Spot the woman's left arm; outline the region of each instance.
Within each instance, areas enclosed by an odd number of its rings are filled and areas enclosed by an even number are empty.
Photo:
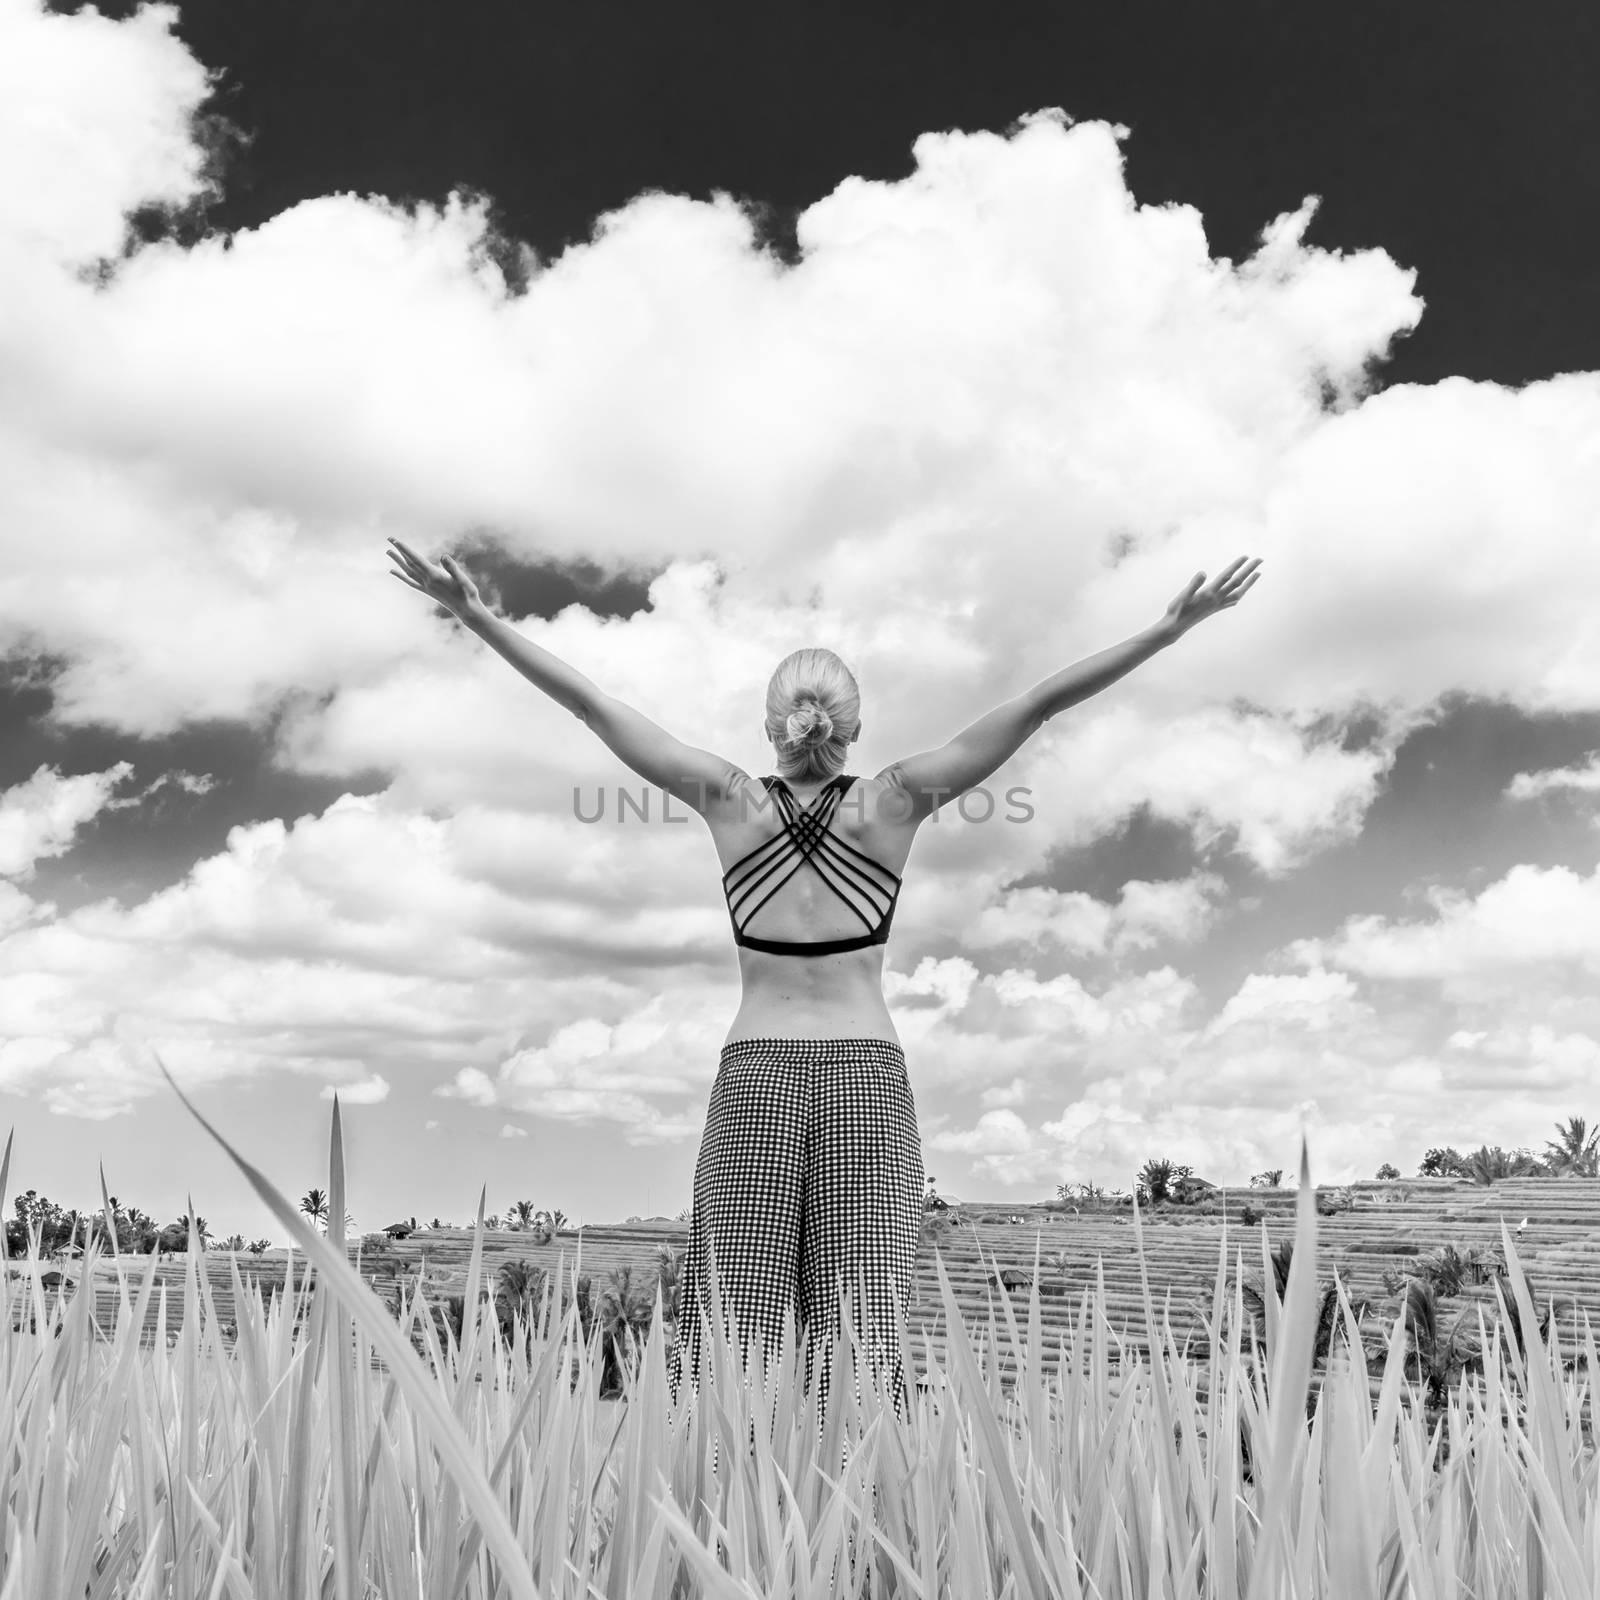
[[[592,729],[632,771],[702,814],[711,806],[726,800],[748,776],[727,760],[683,743],[634,708],[604,692],[574,668],[514,630],[486,605],[469,575],[451,556],[442,557],[442,569],[419,559],[398,540],[390,540],[402,554],[390,553],[400,569],[395,575],[454,613],[463,624],[484,640],[539,688]]]

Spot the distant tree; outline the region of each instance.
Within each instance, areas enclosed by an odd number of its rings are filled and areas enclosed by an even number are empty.
[[[159,1254],[170,1253],[187,1253],[189,1244],[190,1220],[187,1216],[181,1216],[153,1233],[150,1248]],[[207,1248],[209,1230],[204,1217],[195,1217],[195,1231],[199,1237],[199,1244],[202,1251]]]
[[[664,1320],[670,1324],[677,1324],[680,1308],[680,1290],[683,1267],[686,1252],[674,1249],[666,1245],[658,1245],[657,1250],[657,1279],[661,1293]]]
[[[1498,1146],[1492,1147],[1484,1145],[1467,1157],[1464,1165],[1463,1174],[1475,1183],[1487,1186],[1501,1179],[1531,1174],[1536,1164],[1530,1156],[1507,1151]]]
[[[1252,1176],[1249,1181],[1252,1187],[1270,1187],[1275,1188],[1281,1186],[1283,1174],[1283,1169],[1268,1169]]]
[[[188,1253],[189,1230],[187,1219],[166,1225],[153,1238],[153,1248],[156,1254],[175,1253]]]
[[[1417,1173],[1422,1177],[1465,1176],[1465,1158],[1453,1147],[1434,1147],[1426,1151]]]
[[[235,1233],[219,1243],[218,1248],[224,1250],[237,1253],[246,1250],[246,1242],[241,1234]]]
[[[1056,1191],[1057,1199],[1068,1203],[1075,1200],[1082,1201],[1104,1201],[1107,1197],[1107,1192],[1104,1187],[1095,1183],[1091,1179],[1075,1183],[1065,1183],[1058,1186]]]
[[[1177,1166],[1165,1158],[1149,1158],[1135,1178],[1140,1201],[1153,1205],[1169,1200],[1179,1180],[1193,1175],[1190,1166]]]
[[[525,1228],[529,1223],[536,1209],[536,1203],[530,1199],[523,1199],[515,1202],[511,1208],[510,1217],[510,1226],[518,1229]]]
[[[1546,1145],[1546,1163],[1550,1171],[1557,1175],[1584,1177],[1600,1176],[1600,1126],[1589,1134],[1585,1117],[1573,1116],[1564,1124],[1556,1124],[1558,1138]]]
[[[1334,1341],[1342,1331],[1338,1286],[1335,1281],[1323,1280],[1317,1284],[1314,1291],[1317,1310],[1313,1346],[1313,1361],[1325,1360],[1331,1352]],[[1269,1259],[1272,1276],[1272,1291],[1279,1303],[1286,1297],[1294,1252],[1293,1240],[1285,1240],[1274,1249]],[[1257,1332],[1264,1332],[1266,1324],[1264,1282],[1248,1281],[1240,1285],[1241,1298],[1248,1316],[1254,1321]],[[1359,1321],[1370,1308],[1364,1299],[1352,1299],[1351,1308]]]
[[[311,1188],[302,1199],[299,1209],[312,1220],[314,1224],[325,1224],[328,1216],[328,1195],[319,1188]]]
[[[1402,1175],[1398,1168],[1391,1163],[1385,1161],[1376,1172],[1376,1179],[1381,1180],[1398,1180]]]
[[[1429,1255],[1419,1259],[1417,1276],[1431,1285],[1436,1295],[1445,1298],[1453,1298],[1459,1294],[1471,1268],[1468,1259],[1459,1252],[1454,1244],[1446,1243]]]
[[[1437,1302],[1438,1292],[1433,1284],[1421,1278],[1413,1278],[1406,1283],[1399,1309],[1407,1324],[1408,1360],[1414,1366],[1409,1376],[1422,1379],[1426,1386],[1426,1403],[1435,1409],[1444,1405],[1450,1382],[1466,1366],[1469,1313],[1475,1314],[1475,1307],[1469,1306],[1458,1312],[1447,1333],[1441,1324]]]
[[[624,1392],[623,1373],[629,1361],[629,1334],[641,1343],[648,1334],[654,1311],[656,1283],[634,1279],[632,1265],[623,1265],[609,1272],[595,1311],[595,1319],[599,1326],[602,1340],[601,1399]]]
[[[1519,1306],[1514,1297],[1498,1280],[1495,1285],[1497,1301],[1501,1310],[1502,1321],[1510,1327],[1512,1337],[1520,1354],[1526,1356],[1526,1331],[1523,1326]],[[1537,1336],[1542,1344],[1548,1335],[1552,1306],[1552,1302],[1548,1302],[1537,1324]]]
[[[251,1242],[247,1248],[251,1254],[259,1256],[271,1247],[270,1240],[263,1238]]]

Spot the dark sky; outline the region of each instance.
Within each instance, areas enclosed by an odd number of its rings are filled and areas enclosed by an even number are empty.
[[[207,221],[224,228],[255,225],[301,198],[342,190],[439,201],[453,186],[474,186],[497,201],[505,229],[547,257],[587,235],[596,216],[650,187],[705,197],[716,187],[770,205],[769,236],[792,247],[794,213],[852,174],[889,180],[909,173],[914,137],[941,128],[1002,130],[1021,114],[1047,106],[1129,125],[1129,183],[1140,202],[1184,201],[1201,209],[1215,254],[1243,256],[1263,224],[1312,192],[1324,198],[1310,241],[1339,249],[1379,246],[1418,271],[1427,309],[1419,331],[1400,345],[1385,380],[1430,382],[1451,374],[1511,383],[1600,366],[1600,13],[1594,6],[1340,0],[1339,4],[952,4],[945,0],[766,6],[735,0],[677,5],[438,0],[187,0],[177,31],[206,65],[224,72],[214,106],[250,138],[228,150],[226,196]]]

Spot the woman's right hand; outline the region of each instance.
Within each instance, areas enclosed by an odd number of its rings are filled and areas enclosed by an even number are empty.
[[[399,540],[391,536],[389,543],[397,548],[388,551],[398,570],[391,569],[393,575],[449,610],[464,621],[475,611],[482,612],[484,604],[473,580],[453,557],[444,555],[439,566],[420,558]]]
[[[1204,572],[1198,573],[1170,603],[1162,622],[1175,636],[1180,635],[1201,620],[1235,604],[1256,581],[1261,558],[1255,558],[1245,565],[1248,558],[1240,557],[1221,574],[1208,589],[1200,590],[1205,578]]]

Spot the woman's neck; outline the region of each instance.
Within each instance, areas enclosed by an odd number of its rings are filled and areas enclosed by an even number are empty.
[[[780,772],[776,774],[794,791],[819,792],[837,780],[843,774],[836,774],[826,777],[802,777],[798,775],[789,775]]]

